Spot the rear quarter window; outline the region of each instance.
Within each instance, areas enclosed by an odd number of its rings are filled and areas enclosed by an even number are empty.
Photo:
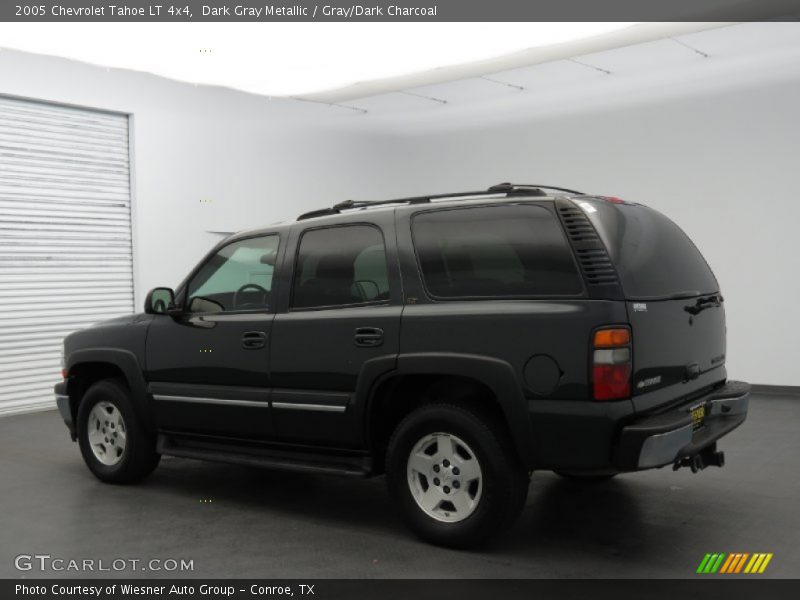
[[[575,295],[583,293],[583,286],[572,254],[558,220],[549,210],[541,206],[521,205],[459,208],[419,213],[412,218],[412,231],[415,249],[426,288],[431,296],[437,298],[502,298]]]

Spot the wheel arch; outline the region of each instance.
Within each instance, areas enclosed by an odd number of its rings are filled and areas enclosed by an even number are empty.
[[[93,383],[103,379],[114,378],[122,380],[131,392],[133,406],[137,417],[147,431],[154,432],[155,428],[153,416],[147,401],[146,383],[136,356],[130,351],[113,348],[80,349],[70,353],[66,365],[69,376],[67,391],[70,398],[70,408],[74,422],[76,422],[78,407],[85,393]]]
[[[365,401],[365,437],[368,447],[376,458],[376,465],[381,467],[386,444],[393,428],[409,413],[419,406],[438,400],[467,403],[482,408],[498,419],[508,432],[513,446],[523,463],[529,466],[535,462],[533,432],[526,401],[512,367],[504,361],[484,356],[448,353],[419,353],[398,356],[395,370],[385,373],[374,382]]]

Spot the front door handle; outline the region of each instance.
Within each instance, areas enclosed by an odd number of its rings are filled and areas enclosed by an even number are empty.
[[[242,347],[245,349],[260,349],[265,347],[267,338],[267,334],[262,331],[250,331],[244,333],[242,337]]]
[[[384,333],[382,329],[374,327],[360,327],[355,330],[354,338],[354,342],[357,347],[368,347],[366,348],[378,347],[382,345]]]

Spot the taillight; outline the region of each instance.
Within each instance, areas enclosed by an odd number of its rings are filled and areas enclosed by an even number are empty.
[[[630,330],[626,328],[615,327],[601,329],[596,331],[593,338],[592,375],[593,399],[602,401],[622,399],[630,397],[631,387],[630,383],[632,370],[631,357],[631,341]]]

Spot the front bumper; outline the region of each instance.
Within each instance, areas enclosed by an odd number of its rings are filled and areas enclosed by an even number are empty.
[[[68,394],[66,381],[62,381],[54,386],[54,391],[57,407],[62,418],[65,424],[68,428],[73,442],[76,438],[76,434],[73,416],[70,404],[70,398]]]
[[[666,412],[650,416],[623,427],[613,458],[614,466],[620,470],[629,471],[659,467],[674,463],[684,458],[694,456],[740,425],[747,417],[750,393],[750,384],[732,381],[704,396],[693,400]],[[700,427],[695,429],[690,410],[699,406],[705,406],[705,418]]]

